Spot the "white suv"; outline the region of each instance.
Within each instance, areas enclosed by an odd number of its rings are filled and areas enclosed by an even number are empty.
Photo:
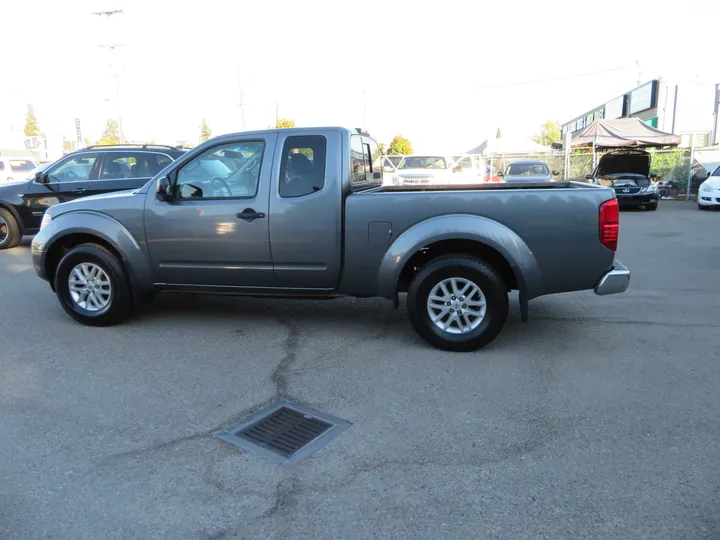
[[[27,179],[34,169],[38,166],[36,162],[30,159],[24,158],[0,157],[0,183],[22,181]]]

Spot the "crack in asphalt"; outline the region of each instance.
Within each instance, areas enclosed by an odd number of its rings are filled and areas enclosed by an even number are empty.
[[[284,349],[284,355],[271,375],[271,380],[275,387],[275,398],[279,399],[287,396],[288,392],[288,370],[297,357],[297,350],[299,343],[299,327],[296,322],[292,319],[292,313],[290,310],[290,317],[277,316],[277,321],[287,329],[287,335],[283,345]]]

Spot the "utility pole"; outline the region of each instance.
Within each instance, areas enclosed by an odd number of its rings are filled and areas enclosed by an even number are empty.
[[[366,91],[364,88],[363,93],[363,129],[366,130],[368,129],[367,120],[367,104],[366,95]]]
[[[123,126],[122,115],[122,108],[120,94],[120,68],[117,64],[117,56],[115,52],[117,48],[124,45],[119,44],[108,44],[100,45],[100,47],[110,49],[115,62],[110,62],[114,65],[116,72],[112,74],[115,78],[115,89],[118,121],[119,135],[120,143],[122,144],[126,142]],[[93,15],[102,17],[103,16],[110,18],[116,15],[120,15],[124,14],[124,10],[109,10],[107,11],[103,11],[93,12]]]
[[[244,105],[244,92],[242,86],[240,70],[239,66],[236,71],[237,75],[238,92],[239,100],[238,105],[241,117],[241,123],[242,131],[246,131],[246,122]]]

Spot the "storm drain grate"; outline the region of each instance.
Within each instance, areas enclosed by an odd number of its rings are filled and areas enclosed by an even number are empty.
[[[262,410],[225,431],[215,434],[218,438],[286,467],[291,467],[328,444],[350,426],[349,422],[296,403],[283,400]]]

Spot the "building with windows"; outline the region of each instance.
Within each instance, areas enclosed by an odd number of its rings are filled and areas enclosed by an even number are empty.
[[[597,119],[639,118],[651,126],[665,132],[682,135],[682,146],[690,146],[693,136],[695,146],[699,147],[712,145],[715,138],[715,127],[716,85],[692,81],[680,84],[658,79],[653,79],[625,93],[599,105],[562,125],[563,139],[568,131],[573,138]]]

